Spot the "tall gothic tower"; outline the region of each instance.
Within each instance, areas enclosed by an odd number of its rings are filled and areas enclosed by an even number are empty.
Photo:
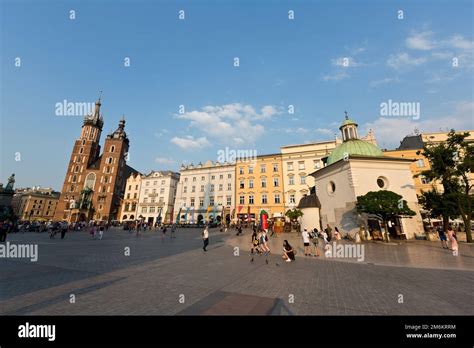
[[[67,220],[67,221],[112,220],[116,219],[125,186],[126,177],[135,170],[126,165],[126,156],[129,146],[129,141],[125,131],[125,120],[122,118],[116,131],[108,135],[105,141],[103,154],[101,155],[100,138],[104,122],[100,110],[101,104],[100,99],[95,103],[95,111],[84,118],[80,137],[75,142],[68,165],[60,197],[54,217],[55,221]]]

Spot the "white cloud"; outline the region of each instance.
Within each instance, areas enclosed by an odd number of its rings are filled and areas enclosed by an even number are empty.
[[[395,55],[391,55],[387,61],[388,66],[389,66],[395,69],[405,68],[415,66],[421,65],[427,61],[427,59],[423,57],[420,57],[416,58],[411,56],[407,53],[406,52],[402,52]]]
[[[375,87],[385,84],[394,83],[400,82],[399,78],[395,77],[396,78],[386,78],[379,80],[375,80],[370,82],[370,87],[374,88]]]
[[[393,117],[389,118],[385,118],[381,117],[371,122],[366,123],[360,128],[366,131],[373,128],[379,146],[383,148],[394,149],[399,146],[400,142],[406,136],[413,133],[415,127],[421,132],[434,132],[450,130],[452,128],[456,130],[470,130],[473,128],[474,108],[474,102],[470,101],[461,101],[453,103],[452,112],[448,114],[438,117],[428,117],[422,114],[420,120],[414,120],[410,118]]]
[[[172,164],[176,163],[176,161],[170,158],[161,157],[157,157],[155,160],[155,162],[159,164],[172,165]]]
[[[210,142],[204,137],[202,137],[195,139],[191,136],[188,136],[184,138],[177,137],[173,137],[171,140],[172,143],[176,145],[185,150],[196,150],[201,149],[210,145]]]
[[[325,135],[331,136],[335,134],[335,131],[331,129],[325,128],[319,128],[315,129],[315,132],[318,133]]]
[[[436,43],[435,42],[432,38],[433,33],[430,31],[424,31],[426,32],[415,33],[408,37],[405,41],[406,44],[408,48],[416,50],[430,50],[436,47]]]
[[[450,38],[449,39],[442,42],[446,46],[462,50],[473,50],[474,48],[474,42],[464,38],[462,35],[455,35]]]
[[[323,76],[323,80],[326,81],[339,81],[350,77],[348,73],[344,71],[339,71],[333,74],[330,74]]]
[[[237,103],[218,106],[206,106],[199,110],[194,110],[181,115],[176,115],[177,118],[189,121],[189,126],[198,130],[212,138],[227,144],[232,143],[238,144],[253,143],[264,133],[264,126],[256,121],[268,120],[277,115],[282,113],[281,108],[270,105],[265,105],[258,111],[250,105],[245,105]]]

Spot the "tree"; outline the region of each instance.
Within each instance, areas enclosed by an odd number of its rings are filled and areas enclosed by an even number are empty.
[[[387,226],[387,223],[390,219],[417,215],[416,213],[409,208],[406,201],[402,199],[402,196],[394,192],[385,190],[379,191],[371,191],[362,196],[358,196],[357,199],[356,208],[359,213],[365,213],[374,215],[383,221],[384,226]]]
[[[467,242],[472,243],[471,225],[472,215],[473,198],[471,191],[473,187],[472,176],[474,172],[474,145],[469,143],[464,139],[470,135],[470,132],[457,133],[453,130],[450,130],[447,141],[437,145],[425,144],[422,151],[417,152],[417,154],[422,154],[429,160],[431,169],[420,172],[417,176],[423,176],[430,180],[438,180],[443,187],[443,192],[441,196],[443,200],[450,201],[455,203],[458,211],[456,215],[461,215],[465,228]],[[443,217],[443,223],[445,230],[448,228],[450,211],[440,215]]]
[[[291,228],[299,230],[297,221],[299,217],[303,216],[304,214],[300,209],[294,208],[295,209],[291,209],[286,212],[285,215],[286,216],[290,219],[291,223]]]

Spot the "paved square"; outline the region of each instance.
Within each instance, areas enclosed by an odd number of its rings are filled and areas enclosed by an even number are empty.
[[[416,314],[449,315],[472,315],[474,311],[474,246],[461,243],[460,256],[454,257],[438,243],[414,241],[398,243],[366,243],[364,261],[304,257],[300,237],[286,234],[270,238],[272,253],[269,257],[255,256],[255,262],[249,262],[250,232],[245,231],[243,236],[236,236],[234,231],[224,233],[211,229],[208,253],[202,250],[201,229],[178,229],[175,238],[163,237],[159,231],[147,231],[138,237],[133,233],[119,229],[112,229],[106,232],[103,240],[94,240],[85,232],[70,232],[64,240],[57,238],[51,241],[46,233],[19,233],[9,235],[8,241],[12,243],[38,243],[39,259],[34,263],[26,259],[0,259],[0,315],[148,315],[227,314],[234,315],[253,314],[294,315],[412,315]],[[296,263],[283,263],[280,254],[282,240],[287,238],[298,251]],[[131,255],[124,255],[127,247]]]

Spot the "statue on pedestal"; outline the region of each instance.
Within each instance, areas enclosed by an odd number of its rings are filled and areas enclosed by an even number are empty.
[[[5,188],[5,191],[13,191],[13,187],[15,182],[15,174],[13,174],[8,178],[8,182]]]

